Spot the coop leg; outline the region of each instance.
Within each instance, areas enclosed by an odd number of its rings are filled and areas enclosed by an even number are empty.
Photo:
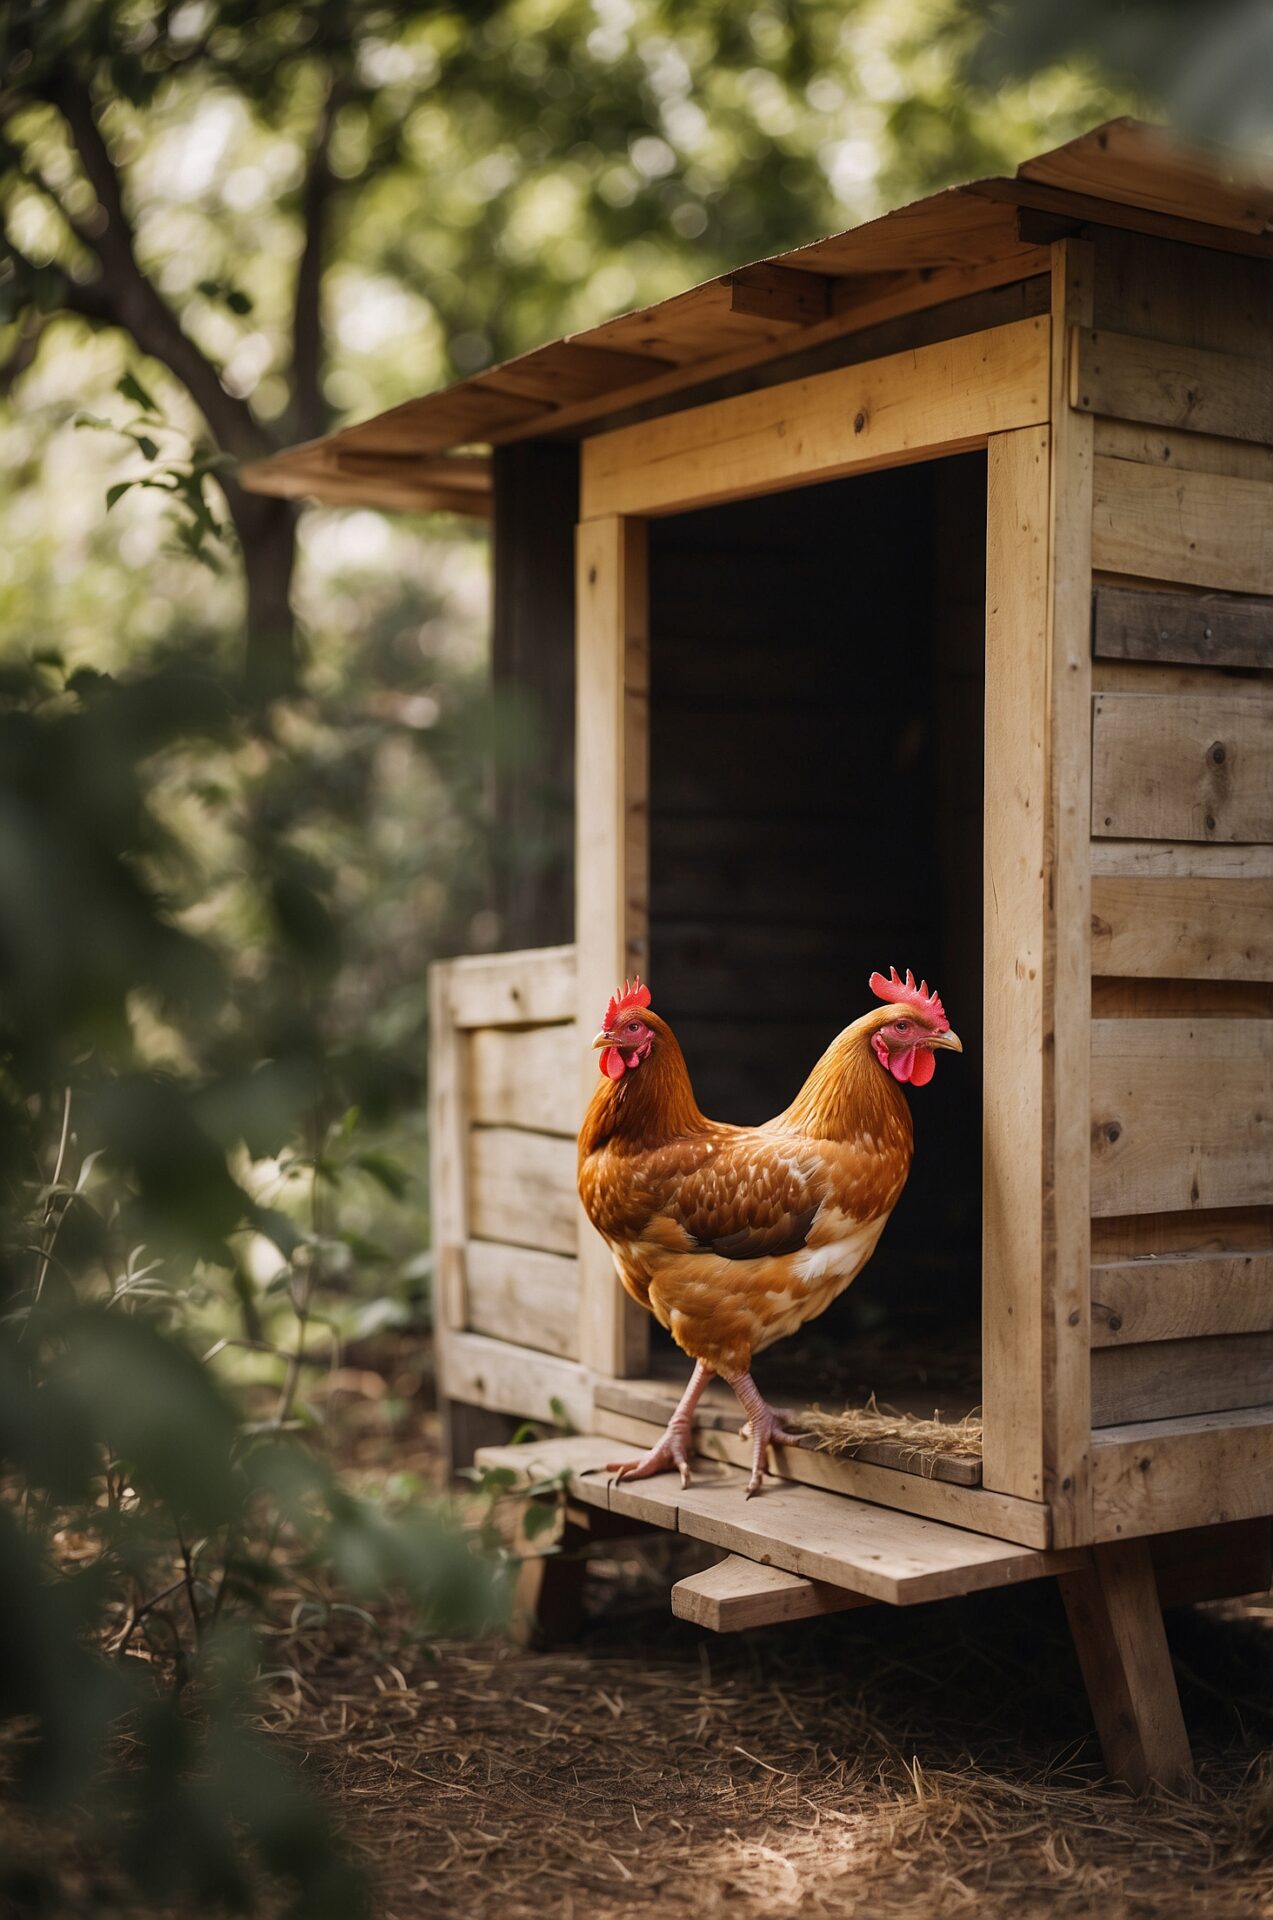
[[[1088,1567],[1059,1576],[1059,1583],[1109,1775],[1141,1792],[1152,1782],[1173,1790],[1183,1790],[1193,1777],[1193,1763],[1165,1634],[1160,1603],[1148,1541],[1138,1540],[1094,1546]]]
[[[439,1402],[442,1430],[443,1452],[452,1477],[471,1466],[480,1447],[508,1445],[521,1422],[515,1417],[444,1396]]]
[[[517,1644],[526,1647],[541,1647],[576,1639],[583,1624],[583,1594],[588,1564],[581,1551],[567,1554],[537,1555],[520,1560],[516,1580],[510,1633]]]

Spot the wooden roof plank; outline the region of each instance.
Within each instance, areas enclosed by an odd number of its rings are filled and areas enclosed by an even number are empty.
[[[1029,244],[1018,229],[1022,208],[1076,222],[1112,225],[1195,244],[1273,257],[1273,186],[1244,177],[1242,157],[1184,147],[1155,126],[1119,119],[1022,164],[1015,179],[989,179],[945,190],[852,229],[755,263],[637,312],[627,313],[312,444],[367,456],[422,456],[476,443],[500,445],[540,434],[575,431],[614,413],[777,358],[878,321],[1046,269],[1047,249]],[[310,446],[263,463],[243,476],[253,490],[303,497],[315,481]],[[367,467],[366,484],[383,501],[399,493],[403,480]],[[353,474],[330,479],[329,493],[345,496]]]
[[[494,390],[514,394],[560,406],[576,400],[588,400],[635,383],[673,364],[653,356],[598,345],[587,338],[567,339],[538,348],[477,377],[479,383]]]
[[[1021,163],[1017,177],[1102,200],[1129,203],[1172,216],[1261,235],[1273,221],[1273,187],[1238,177],[1239,157],[1185,145],[1159,128],[1128,118],[1111,121],[1053,150]]]

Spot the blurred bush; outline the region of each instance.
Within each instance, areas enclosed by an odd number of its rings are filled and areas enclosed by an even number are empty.
[[[315,1803],[276,1752],[249,1731],[245,1711],[258,1658],[252,1630],[284,1576],[323,1596],[405,1594],[429,1631],[473,1630],[500,1617],[499,1573],[438,1513],[393,1511],[354,1497],[333,1477],[310,1433],[304,1378],[337,1352],[341,1281],[369,1253],[341,1215],[343,1184],[357,1178],[394,1197],[407,1190],[408,1170],[362,1134],[361,1111],[380,1119],[417,1088],[418,1071],[366,1040],[341,988],[346,932],[327,861],[305,841],[306,826],[357,778],[312,782],[301,746],[323,727],[319,704],[248,715],[210,666],[171,661],[116,679],[42,659],[0,675],[0,1464],[5,1475],[0,1517],[0,1703],[18,1786],[47,1816],[58,1810],[82,1843],[157,1897],[244,1905],[262,1879],[288,1886],[297,1914],[355,1913],[362,1886]],[[197,771],[226,783],[217,798],[246,946],[199,926],[208,878],[180,836],[174,799]],[[252,1393],[217,1378],[229,1355],[248,1353],[261,1371]],[[39,1854],[11,1871],[7,1893],[39,1903]]]

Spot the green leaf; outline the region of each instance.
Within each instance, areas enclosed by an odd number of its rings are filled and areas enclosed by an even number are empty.
[[[231,1460],[236,1428],[235,1416],[208,1373],[191,1354],[141,1318],[122,1313],[86,1308],[64,1322],[65,1352],[51,1371],[67,1401],[126,1464],[139,1490],[207,1528],[223,1524],[237,1509],[239,1496]]]
[[[137,448],[148,461],[154,461],[159,457],[160,449],[158,445],[150,436],[143,434],[133,435]]]
[[[132,481],[124,481],[113,485],[108,489],[105,498],[106,508],[108,513],[113,507],[136,483]]]
[[[522,1516],[522,1531],[527,1540],[533,1540],[552,1530],[557,1518],[556,1507],[538,1502],[531,1502],[525,1509]]]
[[[140,408],[147,415],[158,415],[159,409],[153,398],[132,372],[125,372],[117,382],[116,390],[124,398]]]
[[[577,1431],[564,1404],[558,1396],[552,1396],[549,1402],[550,1409],[555,1423],[560,1431],[566,1435],[573,1435]]]
[[[407,1193],[410,1177],[406,1168],[390,1155],[379,1149],[370,1149],[356,1156],[354,1164],[371,1177],[395,1199],[403,1199]]]

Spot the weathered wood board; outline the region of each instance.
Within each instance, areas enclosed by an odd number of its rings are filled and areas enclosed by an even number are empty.
[[[1092,1205],[1095,1216],[1267,1205],[1273,1197],[1273,1022],[1262,1020],[1094,1020],[1092,1022]]]
[[[508,1341],[471,1332],[455,1332],[446,1340],[446,1386],[447,1394],[470,1405],[557,1425],[563,1413],[572,1428],[584,1433],[590,1424],[592,1376],[581,1364],[554,1355],[537,1353]]]
[[[575,1184],[576,1149],[573,1140],[509,1127],[472,1128],[467,1145],[469,1230],[472,1237],[565,1254],[575,1254],[578,1242],[578,1205]]]
[[[1273,981],[1273,881],[1266,877],[1234,878],[1195,874],[1180,878],[1150,875],[1122,876],[1094,874],[1092,880],[1092,969],[1098,975],[1199,980]]]
[[[1092,1353],[1092,1420],[1094,1428],[1147,1420],[1273,1404],[1273,1333],[1252,1333],[1172,1339],[1118,1348],[1099,1348]]]
[[[1097,586],[1093,594],[1093,652],[1095,658],[1195,665],[1203,667],[1273,668],[1273,600],[1243,596],[1154,591],[1132,587]]]
[[[731,1554],[704,1571],[679,1580],[671,1589],[671,1610],[676,1617],[716,1632],[732,1632],[815,1617],[872,1604],[866,1597],[827,1583],[808,1579]]]
[[[1095,569],[1163,581],[1177,581],[1231,592],[1261,595],[1273,594],[1273,485],[1267,482],[1201,472],[1175,471],[1100,455],[1094,459],[1092,560]]]
[[[1111,1539],[1273,1514],[1273,1408],[1238,1410],[1149,1421],[1102,1429],[1093,1436],[1092,1469],[1096,1538]]]
[[[1185,841],[1262,842],[1273,840],[1273,700],[1229,694],[1103,692],[1093,697],[1092,832],[1098,837]]]
[[[469,1032],[466,1077],[468,1116],[471,1124],[509,1126],[575,1137],[582,1115],[577,1083],[578,1044],[575,1022],[531,1027],[483,1027]]]
[[[1083,1551],[1042,1552],[808,1487],[773,1482],[755,1499],[746,1498],[746,1471],[722,1465],[700,1483],[683,1490],[674,1473],[636,1482],[608,1481],[609,1511],[680,1532],[746,1558],[895,1604],[910,1604],[1037,1578],[1082,1564]],[[525,1448],[483,1448],[478,1464],[504,1466],[538,1477],[566,1469],[580,1497],[599,1504],[607,1442],[592,1438],[533,1443]]]
[[[466,1312],[464,1323],[470,1331],[571,1359],[578,1358],[579,1279],[577,1259],[536,1249],[470,1239],[463,1249]]]
[[[1070,405],[1091,413],[1262,443],[1273,443],[1273,362],[1268,358],[1186,347],[1132,335],[1075,327],[1070,334]]]
[[[983,443],[989,435],[1045,422],[1048,414],[1048,322],[1034,318],[673,414],[597,436],[583,447],[582,510],[585,521],[610,515],[660,514],[935,455]]]
[[[1122,1261],[1097,1262],[1092,1267],[1092,1347],[1125,1347],[1147,1342],[1180,1343],[1200,1336],[1273,1332],[1273,1251],[1268,1249],[1211,1254],[1160,1254]]]
[[[851,1458],[905,1473],[965,1486],[979,1486],[982,1476],[980,1456],[969,1453],[923,1453],[894,1441],[866,1441],[855,1447]],[[660,1379],[599,1381],[596,1392],[597,1407],[625,1413],[661,1428],[670,1417],[680,1396],[681,1387]],[[695,1423],[701,1431],[737,1431],[743,1418],[736,1396],[721,1382],[710,1383],[695,1413]]]
[[[1049,435],[1034,431],[995,438],[990,447],[987,534],[984,894],[985,1005],[995,1011],[985,1028],[983,1159],[985,1476],[986,1484],[1032,1502],[1044,1499],[1043,1429],[1045,1420],[1042,1177],[1044,1161],[1044,1006],[1048,708],[1047,703]]]
[[[968,1487],[866,1462],[793,1447],[776,1448],[773,1463],[777,1477],[1038,1548],[1051,1545],[1050,1510],[1041,1502],[1030,1502],[979,1487]],[[591,1421],[592,1430],[613,1436],[622,1445],[615,1448],[615,1458],[635,1457],[657,1442],[665,1423],[646,1421],[597,1405]],[[750,1446],[735,1431],[712,1429],[695,1432],[695,1451],[708,1461],[750,1466]],[[599,1399],[604,1383],[597,1383]]]
[[[1167,1644],[1148,1542],[1130,1539],[1096,1548],[1089,1566],[1061,1577],[1060,1588],[1109,1774],[1141,1792],[1153,1782],[1175,1792],[1184,1792],[1193,1774],[1192,1758]]]
[[[458,1028],[500,1025],[571,1021],[575,1013],[576,948],[573,944],[508,954],[469,956],[447,965],[446,1004],[449,1017]]]

